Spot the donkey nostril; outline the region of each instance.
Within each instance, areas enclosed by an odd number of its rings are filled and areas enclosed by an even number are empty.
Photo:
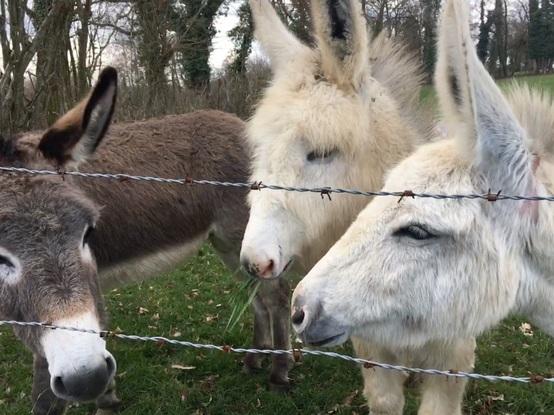
[[[57,392],[63,395],[67,395],[67,391],[63,382],[62,378],[59,376],[58,376],[54,378],[54,387]]]
[[[116,365],[114,360],[113,357],[110,356],[105,359],[109,376],[111,377],[115,372],[116,368]]]
[[[274,261],[271,259],[270,259],[265,271],[268,272],[272,272],[274,268]]]
[[[298,325],[302,324],[303,321],[305,316],[304,310],[301,308],[295,311],[292,317],[292,320],[293,324]]]

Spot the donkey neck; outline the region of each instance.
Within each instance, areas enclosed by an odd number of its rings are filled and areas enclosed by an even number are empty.
[[[229,193],[224,201],[218,189],[194,186],[170,185],[149,182],[89,180],[80,178],[75,184],[101,207],[101,216],[91,243],[101,274],[121,273],[124,269],[130,269],[134,272],[152,274],[162,272],[194,253],[210,234],[224,203],[244,204],[242,191]],[[82,166],[81,171],[125,172],[131,174],[183,178],[189,176],[217,180],[246,181],[248,176],[247,171],[248,162],[242,143],[243,123],[235,117],[215,111],[204,111],[186,115],[166,117],[146,121],[114,125],[94,159]],[[138,261],[142,263],[141,270],[136,270]],[[151,264],[145,269],[145,263]]]

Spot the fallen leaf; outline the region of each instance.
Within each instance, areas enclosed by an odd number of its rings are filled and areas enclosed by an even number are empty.
[[[184,366],[176,364],[172,365],[171,366],[172,369],[183,370],[193,370],[197,368],[194,366]]]
[[[523,334],[523,335],[528,337],[532,337],[534,333],[533,334],[532,326],[528,323],[525,322],[520,325],[519,329]]]

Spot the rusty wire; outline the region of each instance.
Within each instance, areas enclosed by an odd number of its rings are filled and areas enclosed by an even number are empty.
[[[424,192],[415,192],[411,190],[395,191],[367,191],[328,187],[319,187],[309,188],[266,184],[260,181],[244,182],[235,182],[199,179],[194,179],[190,177],[180,178],[165,178],[153,176],[143,176],[120,173],[91,173],[75,171],[62,171],[40,170],[17,167],[0,166],[0,173],[11,173],[33,175],[60,176],[70,176],[84,178],[124,181],[152,182],[161,184],[184,185],[201,185],[247,189],[252,190],[274,190],[304,193],[316,193],[326,197],[330,200],[332,194],[344,194],[369,197],[396,197],[401,201],[404,197],[458,200],[463,199],[480,199],[490,202],[509,200],[516,201],[541,201],[554,202],[554,196],[538,196],[512,195],[504,194],[500,191],[488,191],[483,193],[463,194],[430,193]]]

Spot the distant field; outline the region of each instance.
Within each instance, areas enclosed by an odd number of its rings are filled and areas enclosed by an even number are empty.
[[[251,377],[241,371],[241,356],[212,352],[188,350],[151,344],[109,340],[109,348],[118,361],[118,391],[124,402],[123,415],[232,414],[364,414],[368,412],[361,395],[362,381],[358,367],[345,362],[321,358],[308,358],[290,373],[295,386],[288,395],[273,394],[267,390],[267,375],[265,371]],[[238,285],[221,264],[207,245],[199,255],[172,273],[142,284],[111,292],[106,299],[111,316],[111,326],[132,334],[174,336],[189,341],[242,346],[249,346],[252,321],[247,313],[240,324],[230,332],[224,332],[232,308],[231,296]],[[524,320],[513,318],[506,321],[497,329],[480,338],[476,371],[488,374],[526,376],[530,373],[554,377],[554,350],[551,339],[535,329],[532,336],[525,336],[519,328]],[[465,413],[475,415],[498,414],[554,414],[554,387],[550,385],[523,385],[499,383],[470,382],[465,401]],[[0,414],[26,414],[30,413],[31,369],[31,356],[15,339],[10,330],[0,327]],[[554,90],[554,76],[524,78],[527,82]],[[417,394],[409,392],[406,414],[413,415],[417,412]],[[70,408],[69,415],[92,414],[93,407],[87,406]],[[352,353],[348,346],[336,350],[344,353]],[[172,368],[175,364],[185,368]]]
[[[548,74],[550,75],[524,76],[500,80],[499,85],[503,88],[509,87],[514,82],[524,82],[535,88],[541,89],[554,92],[554,74]],[[422,101],[429,105],[436,106],[437,104],[437,99],[434,88],[431,86],[425,86],[422,90],[421,97]]]

